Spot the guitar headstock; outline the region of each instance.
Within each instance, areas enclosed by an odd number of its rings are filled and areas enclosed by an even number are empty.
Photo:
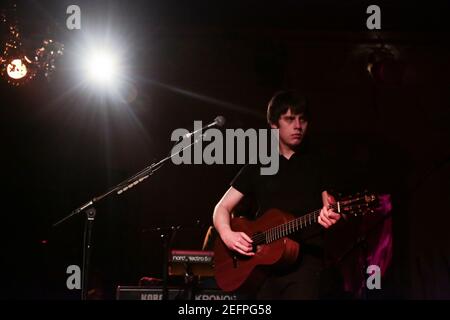
[[[379,196],[375,193],[366,191],[353,195],[341,198],[336,204],[336,211],[342,214],[347,215],[359,216],[367,214],[374,213],[380,205],[380,200]]]

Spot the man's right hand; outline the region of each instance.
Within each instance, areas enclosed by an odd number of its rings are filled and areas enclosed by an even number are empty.
[[[252,242],[253,242],[249,236],[243,232],[235,232],[231,230],[230,223],[231,212],[233,211],[236,206],[244,196],[241,192],[231,186],[215,207],[213,217],[214,225],[222,240],[229,249],[247,256],[252,256],[255,254],[252,250]]]
[[[231,250],[235,251],[243,255],[249,256],[253,256],[255,254],[252,250],[252,242],[253,242],[249,236],[243,232],[228,231],[223,233],[221,237],[226,246]]]

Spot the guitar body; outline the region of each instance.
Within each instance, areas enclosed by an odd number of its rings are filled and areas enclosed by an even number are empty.
[[[217,284],[221,289],[228,292],[240,290],[251,292],[263,283],[269,272],[272,268],[280,268],[288,266],[295,262],[299,253],[299,244],[286,236],[317,223],[321,210],[321,208],[297,218],[279,209],[271,209],[265,212],[261,217],[254,221],[243,218],[236,218],[231,220],[230,225],[232,230],[246,233],[257,244],[253,249],[255,256],[244,256],[228,249],[219,236],[216,241],[214,251],[215,257],[215,276]],[[328,205],[328,209],[333,209],[336,213],[356,216],[374,212],[389,207],[390,203],[388,196],[383,198],[373,193],[358,193],[354,196],[346,197],[335,203]]]
[[[282,268],[290,265],[296,261],[299,253],[299,244],[291,239],[284,237],[267,244],[259,245],[255,248],[255,255],[250,257],[241,255],[228,249],[219,236],[215,244],[215,276],[218,286],[223,290],[228,292],[240,290],[247,291],[251,291],[259,286],[267,276],[268,271],[274,267]],[[242,217],[232,219],[230,224],[233,231],[238,231],[243,232],[252,237],[271,228],[294,219],[293,216],[278,209],[270,209],[254,222]]]

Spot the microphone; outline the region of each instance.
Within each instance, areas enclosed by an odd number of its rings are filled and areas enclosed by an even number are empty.
[[[221,127],[225,124],[226,120],[223,116],[217,116],[214,120],[214,121],[203,127],[194,131],[188,133],[183,136],[182,139],[189,138],[193,135],[204,130],[214,126]]]

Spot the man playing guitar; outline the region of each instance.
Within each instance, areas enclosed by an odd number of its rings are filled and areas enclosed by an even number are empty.
[[[323,157],[318,153],[308,149],[303,143],[310,118],[306,99],[293,92],[286,91],[275,94],[269,103],[267,113],[268,124],[274,129],[279,129],[279,142],[280,160],[278,173],[274,175],[260,175],[259,165],[245,165],[232,182],[230,187],[215,207],[213,217],[214,226],[226,247],[239,255],[251,257],[255,255],[256,248],[252,243],[252,236],[243,232],[233,231],[230,223],[231,215],[244,197],[250,197],[257,202],[260,215],[270,208],[277,208],[298,217],[315,208],[321,208],[317,221],[323,227],[310,228],[307,232],[301,233],[298,239],[302,249],[297,261],[287,269],[281,270],[273,270],[261,285],[256,294],[255,299],[317,299],[321,297],[321,272],[323,268],[323,228],[329,228],[340,219],[340,215],[328,208],[329,204],[335,202],[334,198],[326,191],[329,190],[327,170]]]

